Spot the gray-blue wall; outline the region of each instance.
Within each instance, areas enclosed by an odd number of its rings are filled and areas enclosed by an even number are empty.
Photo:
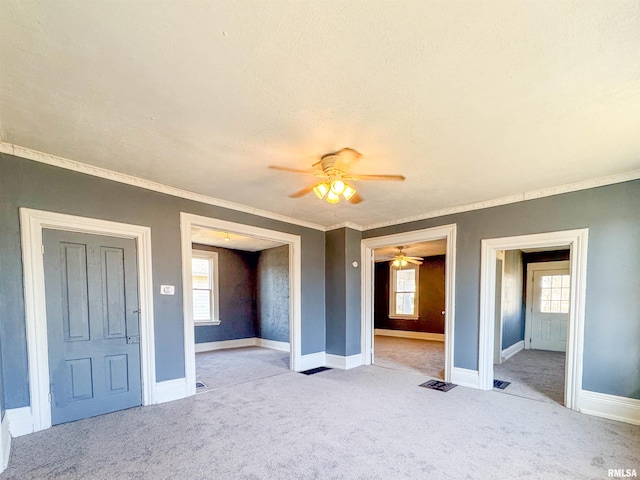
[[[505,251],[504,270],[502,281],[502,348],[503,350],[524,339],[524,325],[525,321],[524,310],[523,283],[523,268],[522,251],[518,250]]]
[[[221,323],[217,325],[200,325],[195,327],[195,343],[201,343],[246,338],[251,338],[255,336],[256,309],[255,295],[256,283],[255,274],[257,259],[257,253],[234,250],[203,245],[193,244],[193,249],[218,252],[219,304],[219,314]]]
[[[25,207],[133,224],[149,226],[152,232],[153,280],[156,291],[154,295],[156,370],[157,382],[184,377],[184,344],[183,333],[180,224],[180,211],[301,235],[302,273],[302,353],[307,354],[325,350],[325,309],[324,288],[325,266],[324,258],[325,248],[324,232],[240,212],[183,199],[19,158],[0,153],[0,250],[2,269],[0,276],[0,301],[2,316],[0,327],[0,338],[11,340],[3,342],[1,355],[5,406],[10,409],[29,405],[27,358],[19,221],[19,207]],[[159,295],[158,288],[161,284],[176,285],[176,296]]]
[[[361,268],[360,264],[361,258],[361,248],[362,232],[353,229],[345,228],[345,288],[346,302],[345,321],[346,325],[345,340],[345,351],[341,355],[349,356],[361,353]],[[353,262],[357,262],[357,267],[354,267]]]
[[[345,229],[341,228],[326,232],[326,331],[326,351],[331,354],[344,355],[345,350],[346,294],[345,255]]]
[[[360,258],[361,232],[348,228],[340,228],[327,232],[326,237],[326,353],[344,356],[354,355],[361,352],[361,317],[360,313],[361,303],[360,287],[361,283],[360,272]],[[353,261],[359,262],[357,268],[352,265]]]
[[[217,252],[219,273],[219,303],[220,325],[196,325],[195,330],[195,343],[201,343],[230,340],[255,337],[284,342],[290,342],[289,293],[289,246],[285,245],[256,252],[251,252],[194,244],[193,249]]]
[[[290,342],[289,315],[289,246],[286,245],[265,250],[259,252],[256,276],[256,291],[257,307],[256,336],[265,339],[284,342]]]
[[[481,240],[485,239],[579,228],[589,228],[583,376],[583,389],[640,399],[640,238],[640,181],[628,182],[485,209],[370,230],[363,233],[364,238],[374,237],[453,223],[457,223],[455,342],[454,366],[476,370],[478,365],[480,269]]]
[[[1,341],[0,344],[0,422],[4,417],[5,408],[4,403],[4,396],[3,379],[2,366]],[[1,318],[0,316],[0,320],[1,322]]]

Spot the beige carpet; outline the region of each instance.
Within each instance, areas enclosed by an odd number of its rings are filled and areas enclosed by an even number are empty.
[[[374,335],[374,365],[397,370],[408,371],[439,379],[444,379],[444,342],[402,338]]]
[[[502,364],[494,366],[494,378],[512,383],[503,390],[495,390],[509,394],[540,401],[564,405],[565,363],[566,354],[562,352],[557,352],[538,350],[522,350]]]
[[[556,404],[538,402],[495,392],[457,387],[446,393],[418,387],[426,378],[412,372],[369,366],[345,371],[334,369],[310,376],[289,372],[218,388],[190,398],[151,407],[140,407],[63,425],[14,439],[8,470],[0,476],[1,480],[49,479],[134,480],[276,479],[280,480],[345,479],[455,479],[478,480],[522,478],[527,479],[604,479],[611,468],[638,468],[640,464],[640,427],[575,413]],[[243,354],[237,351],[233,362],[242,370]],[[276,363],[281,353],[272,352]]]
[[[258,347],[245,347],[200,353],[196,353],[196,380],[205,383],[206,387],[196,389],[198,394],[223,387],[289,372],[289,353],[276,351]]]

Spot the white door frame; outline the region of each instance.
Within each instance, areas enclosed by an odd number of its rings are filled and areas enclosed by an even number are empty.
[[[290,370],[298,371],[301,361],[301,240],[300,236],[228,221],[181,212],[180,223],[181,228],[183,291],[184,329],[185,371],[187,386],[187,395],[196,395],[195,337],[192,302],[190,300],[192,293],[192,276],[191,272],[192,246],[191,227],[198,227],[205,228],[281,242],[289,246],[290,332]]]
[[[25,309],[30,397],[30,408],[32,431],[40,431],[51,427],[51,410],[49,396],[49,383],[48,345],[42,233],[44,228],[59,230],[132,239],[136,241],[140,316],[141,371],[142,377],[142,405],[149,405],[155,403],[154,395],[155,387],[155,358],[151,240],[151,229],[147,227],[24,208],[20,208],[20,216],[25,304]]]
[[[526,340],[531,338],[532,330],[531,329],[532,313],[530,307],[533,303],[533,275],[535,271],[570,269],[570,261],[564,260],[565,261],[534,262],[527,264],[526,270],[526,278],[525,319],[525,326],[524,349],[531,349],[531,342]]]
[[[361,262],[362,266],[361,287],[362,310],[361,321],[361,345],[362,363],[369,366],[372,362],[374,334],[373,319],[374,283],[374,249],[379,248],[437,240],[446,239],[445,276],[445,381],[451,381],[454,353],[455,279],[456,229],[456,224],[442,226],[390,235],[364,239],[361,243]]]
[[[541,247],[570,247],[571,296],[565,378],[565,407],[577,411],[582,384],[583,354],[588,240],[588,229],[580,229],[482,240],[481,255],[480,316],[479,335],[479,389],[489,390],[493,389],[493,356],[495,301],[495,274],[496,254],[498,250],[523,249]]]
[[[494,364],[499,364],[503,362],[502,357],[502,350],[503,324],[502,313],[503,307],[502,303],[503,293],[503,285],[501,285],[500,293],[500,305],[496,306],[495,318],[497,319],[497,324],[493,326],[495,331],[494,336]],[[496,254],[496,260],[502,260],[501,266],[502,264],[501,277],[503,283],[504,281],[504,268],[505,256],[504,251],[498,251]]]

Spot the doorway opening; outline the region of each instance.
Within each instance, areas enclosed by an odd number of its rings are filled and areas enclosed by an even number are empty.
[[[383,247],[374,249],[375,266],[374,271],[374,336],[373,345],[374,355],[371,363],[382,367],[415,372],[435,378],[444,380],[445,355],[444,351],[445,333],[445,283],[446,239],[415,243],[399,247]],[[403,261],[396,259],[400,251],[408,257]]]
[[[362,361],[365,366],[374,363],[394,362],[396,367],[405,364],[403,368],[416,368],[411,366],[412,361],[407,358],[403,361],[392,352],[403,351],[407,353],[415,349],[406,344],[403,349],[392,343],[416,343],[411,340],[437,343],[433,340],[440,340],[439,352],[434,348],[433,356],[443,359],[442,366],[429,369],[425,374],[450,381],[453,367],[453,336],[455,269],[455,246],[456,226],[455,224],[421,230],[367,239],[362,241],[362,318],[361,331]],[[394,278],[394,270],[388,268],[390,259],[399,246],[408,246],[405,253],[409,256],[417,256],[412,253],[413,246],[424,243],[431,247],[444,248],[444,255],[437,261],[441,266],[427,265],[435,269],[444,268],[444,307],[437,311],[441,317],[437,320],[424,318],[423,330],[428,329],[427,325],[441,328],[444,333],[439,333],[419,332],[412,335],[423,338],[407,338],[397,337],[410,335],[406,331],[414,331],[418,328],[416,319],[408,318],[388,318],[398,316],[393,302],[394,294],[398,301],[416,301],[409,291],[394,289],[393,296],[391,289],[392,283],[399,285],[398,278]],[[418,347],[414,360],[422,365],[429,364],[422,347]],[[376,285],[376,278],[388,282],[386,286]],[[420,289],[419,281],[413,286],[409,280],[409,289]],[[376,341],[383,350],[379,356],[376,347]],[[414,303],[414,315],[417,308],[419,317],[419,305]],[[377,326],[375,321],[376,309],[379,319]],[[385,303],[385,293],[391,301]],[[392,327],[403,326],[404,330]],[[400,278],[401,283],[408,279]],[[376,255],[380,261],[376,263]],[[409,312],[410,306],[405,313]]]
[[[521,397],[564,405],[565,389],[565,376],[568,324],[570,306],[570,252],[567,248],[558,250],[550,248],[515,249],[497,252],[496,269],[496,297],[494,359],[494,379],[497,383],[494,390]]]
[[[192,226],[192,297],[186,301],[192,301],[195,335],[196,391],[202,393],[213,389],[288,372],[290,364],[289,258],[289,246],[281,242]]]
[[[543,250],[569,250],[569,258],[568,295],[566,300],[562,300],[562,293],[564,273],[559,273],[555,283],[560,282],[560,301],[567,301],[568,314],[566,334],[566,359],[564,371],[564,395],[563,404],[568,408],[578,411],[582,380],[584,322],[588,241],[588,229],[575,230],[546,233],[482,240],[479,357],[479,385],[481,389],[490,390],[494,388],[494,363],[496,359],[495,343],[499,341],[496,328],[497,309],[496,309],[498,266],[500,263],[500,252],[504,250],[503,263],[508,252],[514,250],[528,251]],[[548,334],[552,331],[552,325],[541,320],[537,326],[541,333],[545,327]],[[555,294],[549,291],[551,303]],[[527,338],[524,334],[522,348]],[[556,328],[556,332],[561,332],[562,328]],[[550,281],[553,287],[554,281],[552,277]],[[564,309],[561,303],[557,308]],[[530,326],[529,331],[536,327]]]
[[[301,240],[299,236],[181,212],[181,222],[185,332],[185,372],[188,394],[195,395],[197,380],[206,385],[197,390],[214,388],[225,382],[220,364],[233,365],[234,361],[227,358],[234,352],[218,352],[231,348],[250,347],[255,351],[253,356],[244,350],[246,371],[254,371],[257,363],[268,369],[272,367],[297,371],[301,358]],[[206,361],[204,352],[220,353],[215,361]],[[268,359],[263,359],[266,350],[260,347],[268,347],[271,354]],[[200,355],[199,379],[196,355]],[[261,307],[264,311],[264,316],[256,314]]]

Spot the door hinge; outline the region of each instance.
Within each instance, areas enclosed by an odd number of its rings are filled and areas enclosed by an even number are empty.
[[[43,256],[45,252],[45,248],[44,245],[41,245],[41,253]]]
[[[50,404],[52,401],[52,396],[54,389],[54,384],[51,383],[50,386],[50,390],[48,394],[48,400]]]

